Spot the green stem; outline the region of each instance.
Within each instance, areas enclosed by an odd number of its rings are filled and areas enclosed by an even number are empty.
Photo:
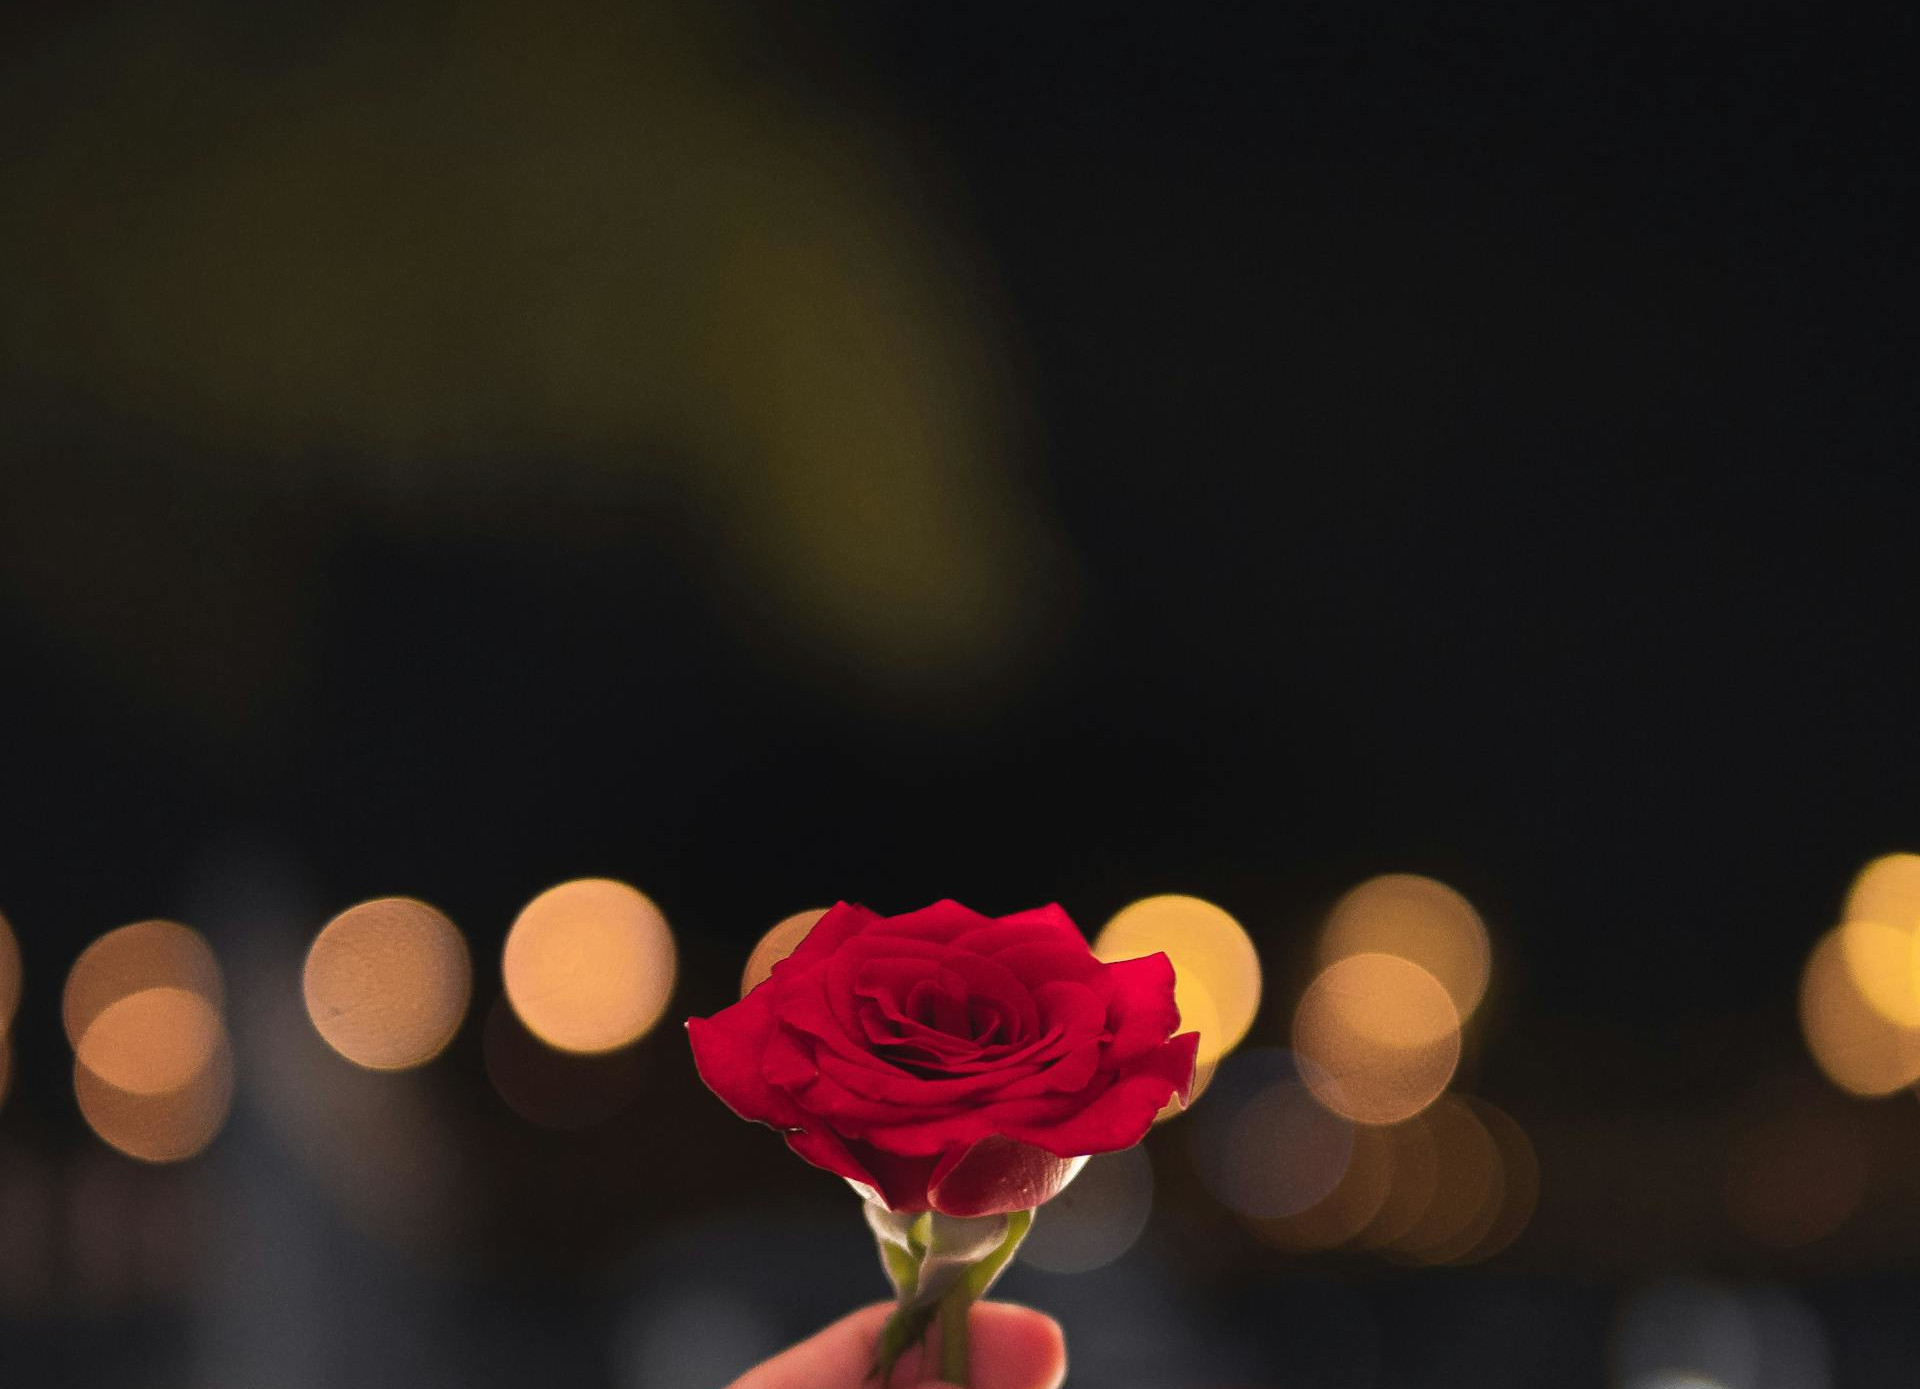
[[[940,1307],[940,1379],[964,1389],[970,1385],[970,1353],[969,1312],[973,1300],[967,1279],[961,1278],[943,1297]]]

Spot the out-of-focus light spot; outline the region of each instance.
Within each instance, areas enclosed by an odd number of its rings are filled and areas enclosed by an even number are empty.
[[[774,966],[791,954],[825,913],[826,909],[808,909],[787,916],[770,928],[751,952],[743,973],[740,990],[742,998],[770,976]]]
[[[212,1063],[216,1051],[223,1043],[223,1023],[202,996],[174,986],[140,990],[101,1009],[87,1029],[75,1051],[80,1064],[103,1081],[120,1090],[143,1096],[166,1095],[190,1084]]]
[[[63,1021],[69,1042],[77,1049],[88,1029],[101,1012],[119,1000],[147,989],[173,988],[197,995],[219,1016],[224,1012],[224,992],[220,968],[209,946],[197,932],[181,924],[158,920],[137,923],[108,932],[84,949],[69,973],[63,995]]]
[[[1188,1133],[1195,1168],[1204,1186],[1226,1206],[1249,1220],[1293,1215],[1320,1202],[1338,1185],[1352,1160],[1354,1127],[1319,1104],[1302,1080],[1309,1063],[1282,1049],[1260,1048],[1232,1057],[1224,1064],[1209,1105],[1195,1119]]]
[[[18,1005],[22,987],[22,964],[17,940],[5,916],[0,914],[0,1034],[10,1026]]]
[[[677,954],[665,919],[651,900],[627,884],[605,879],[584,879],[563,883],[537,896],[522,912],[508,935],[503,958],[506,995],[523,1025],[547,1043],[562,1050],[590,1054],[614,1050],[638,1039],[657,1023],[672,993]]]
[[[1295,1214],[1253,1222],[1254,1231],[1265,1241],[1285,1249],[1308,1251],[1334,1248],[1357,1237],[1380,1212],[1388,1196],[1393,1178],[1393,1130],[1361,1125],[1352,1130],[1353,1149],[1347,1168],[1334,1188],[1319,1202]]]
[[[1743,1300],[1750,1312],[1757,1335],[1762,1376],[1760,1389],[1833,1389],[1833,1352],[1822,1319],[1809,1305],[1786,1288],[1762,1285],[1744,1290]]]
[[[1532,1143],[1521,1126],[1507,1112],[1478,1099],[1468,1101],[1498,1148],[1501,1163],[1502,1187],[1495,1216],[1477,1241],[1454,1256],[1453,1262],[1472,1263],[1490,1259],[1510,1246],[1528,1226],[1538,1205],[1541,1178],[1538,1159]]]
[[[208,1061],[185,1087],[157,1094],[141,1094],[121,1089],[103,1079],[77,1057],[74,1069],[75,1092],[83,1118],[102,1140],[130,1157],[153,1163],[180,1161],[196,1155],[210,1143],[222,1127],[230,1104],[233,1078],[231,1053],[223,1031]]]
[[[1390,1182],[1385,1197],[1353,1242],[1364,1248],[1382,1248],[1393,1245],[1417,1225],[1435,1196],[1439,1179],[1439,1161],[1436,1144],[1428,1129],[1423,1115],[1381,1131],[1390,1139]]]
[[[496,1002],[488,1016],[483,1036],[483,1058],[488,1077],[505,1104],[522,1118],[544,1128],[568,1130],[587,1128],[607,1120],[629,1106],[643,1090],[647,1061],[640,1048],[630,1046],[592,1055],[554,1049],[528,1031],[505,1001]]]
[[[1753,1316],[1740,1297],[1730,1289],[1696,1281],[1675,1279],[1642,1289],[1623,1303],[1617,1314],[1614,1342],[1617,1381],[1624,1386],[1671,1389],[1691,1382],[1734,1389],[1760,1389],[1760,1346]]]
[[[1802,1028],[1810,1053],[1828,1078],[1847,1092],[1865,1097],[1889,1094],[1920,1078],[1920,1029],[1900,1026],[1877,1009],[1861,994],[1848,963],[1844,927],[1829,932],[1815,945],[1803,973],[1799,1001]]]
[[[1910,933],[1920,929],[1920,854],[1896,853],[1873,860],[1862,869],[1851,886],[1843,912],[1843,921],[1869,921]]]
[[[1451,1262],[1475,1247],[1490,1230],[1500,1211],[1505,1176],[1498,1146],[1473,1110],[1457,1097],[1444,1097],[1424,1115],[1435,1149],[1439,1169],[1433,1196],[1417,1222],[1394,1242],[1395,1251],[1421,1263]]]
[[[418,1066],[434,1058],[449,1044],[465,1016],[471,993],[471,965],[467,947],[456,926],[437,910],[413,898],[397,897],[364,902],[336,916],[314,940],[303,969],[303,990],[309,1018],[324,1040],[348,1061],[373,1070],[397,1070]]]
[[[1916,970],[1916,933],[1870,920],[1851,920],[1839,927],[1841,953],[1853,988],[1866,1003],[1889,1022],[1908,1029],[1920,1026],[1920,970]]]
[[[1446,990],[1461,1021],[1470,1017],[1484,996],[1491,972],[1491,952],[1486,929],[1478,912],[1457,891],[1436,880],[1415,874],[1393,873],[1364,881],[1344,895],[1330,911],[1320,942],[1320,960],[1325,965],[1345,957],[1365,953],[1391,954],[1415,963],[1433,975]]]
[[[1446,989],[1425,968],[1397,956],[1368,952],[1343,958],[1326,967],[1308,988],[1296,1011],[1293,1030],[1294,1050],[1313,1064],[1305,1076],[1315,1095],[1332,1111],[1355,1122],[1385,1125],[1405,1120],[1429,1105],[1443,1092],[1458,1064],[1461,1044],[1459,1016]]]
[[[1808,1245],[1834,1232],[1858,1209],[1865,1195],[1873,1161],[1872,1136],[1855,1106],[1810,1079],[1785,1078],[1761,1091],[1733,1135],[1724,1192],[1729,1216],[1738,1230],[1757,1243],[1776,1249]]]
[[[1182,1031],[1200,1031],[1199,1060],[1217,1060],[1238,1045],[1252,1025],[1261,998],[1262,978],[1259,956],[1248,934],[1231,915],[1211,903],[1189,896],[1170,894],[1141,899],[1122,909],[1106,924],[1093,945],[1100,959],[1114,961],[1164,952],[1172,962],[1176,977],[1176,1003],[1182,1019]]]
[[[1120,1258],[1138,1239],[1151,1213],[1154,1185],[1152,1167],[1144,1147],[1091,1157],[1070,1186],[1036,1213],[1035,1222],[1020,1251],[1020,1262],[1051,1273],[1081,1273],[1105,1266]]]

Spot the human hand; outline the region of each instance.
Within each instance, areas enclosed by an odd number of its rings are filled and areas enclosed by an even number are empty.
[[[970,1323],[973,1389],[1059,1389],[1065,1380],[1066,1360],[1063,1334],[1058,1324],[1039,1312],[1005,1303],[983,1303],[973,1306]],[[728,1389],[873,1389],[867,1376],[882,1327],[893,1304],[877,1304],[852,1314],[783,1353],[753,1368]],[[915,1347],[904,1353],[887,1383],[890,1389],[937,1389],[941,1381],[922,1378],[923,1348]]]

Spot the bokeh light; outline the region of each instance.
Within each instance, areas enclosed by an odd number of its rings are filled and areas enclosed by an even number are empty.
[[[659,1021],[673,990],[677,957],[668,924],[653,902],[630,885],[606,879],[580,879],[552,887],[529,903],[511,928],[504,951],[503,968],[507,998],[523,1024],[539,1038],[558,1049],[589,1054],[610,1051],[639,1039]]]
[[[1382,1131],[1390,1141],[1390,1180],[1387,1192],[1371,1218],[1354,1238],[1354,1244],[1364,1248],[1386,1248],[1396,1243],[1417,1225],[1436,1196],[1440,1173],[1437,1146],[1422,1115]]]
[[[80,1065],[116,1089],[144,1096],[164,1095],[190,1085],[209,1065],[223,1040],[223,1022],[204,998],[180,987],[159,987],[134,992],[102,1009],[88,1027],[75,1051]]]
[[[22,989],[22,964],[17,940],[5,916],[0,914],[0,1035],[4,1033],[11,1023],[17,1009]]]
[[[471,995],[472,971],[466,943],[453,923],[432,907],[413,898],[393,897],[361,903],[336,916],[316,937],[306,959],[302,979],[306,1009],[315,1029],[337,1053],[356,1064],[374,1070],[399,1070],[423,1064],[443,1052],[464,1019]]]
[[[1330,910],[1320,941],[1320,962],[1325,965],[1354,954],[1375,953],[1397,956],[1421,966],[1444,986],[1462,1022],[1471,1016],[1485,994],[1491,972],[1491,949],[1482,917],[1463,896],[1442,882],[1416,874],[1392,873],[1369,879],[1346,893]]]
[[[1916,933],[1870,920],[1849,920],[1837,929],[1841,952],[1852,987],[1863,1001],[1886,1020],[1906,1030],[1920,1026],[1920,971],[1916,971]]]
[[[528,1031],[505,1000],[498,1000],[488,1014],[483,1035],[483,1059],[488,1078],[505,1104],[522,1118],[541,1127],[562,1130],[583,1129],[604,1122],[628,1107],[641,1094],[648,1067],[642,1049],[632,1045],[590,1055],[555,1049]]]
[[[1801,1023],[1807,1046],[1817,1064],[1833,1083],[1856,1096],[1888,1095],[1920,1078],[1920,1028],[1902,1026],[1873,1005],[1862,993],[1848,959],[1846,926],[1825,933],[1811,952],[1802,976],[1799,1001]]]
[[[1112,961],[1165,952],[1176,972],[1176,1003],[1182,1019],[1182,1031],[1200,1031],[1199,1061],[1215,1061],[1236,1047],[1250,1029],[1261,1001],[1262,975],[1258,953],[1242,925],[1219,906],[1191,896],[1168,894],[1141,899],[1120,910],[1095,939],[1094,950],[1101,960]]]
[[[1472,1108],[1457,1097],[1447,1096],[1438,1101],[1423,1116],[1436,1153],[1437,1171],[1433,1194],[1417,1221],[1393,1241],[1393,1251],[1420,1263],[1447,1263],[1474,1249],[1491,1229],[1501,1209],[1505,1176],[1499,1148]]]
[[[1862,868],[1852,883],[1844,907],[1842,920],[1873,922],[1911,934],[1920,928],[1920,854],[1894,853],[1875,859]]]
[[[1355,1239],[1380,1213],[1393,1183],[1394,1130],[1370,1126],[1357,1126],[1351,1129],[1352,1149],[1347,1167],[1334,1187],[1320,1201],[1294,1214],[1251,1222],[1260,1238],[1281,1248],[1300,1251],[1331,1249]]]
[[[1446,989],[1424,968],[1399,956],[1370,952],[1341,958],[1325,968],[1304,993],[1294,1016],[1294,1050],[1311,1064],[1304,1076],[1320,1101],[1337,1114],[1359,1123],[1388,1124],[1405,1120],[1433,1102],[1443,1091],[1457,1068],[1461,1045],[1459,1016]]]
[[[1454,1262],[1471,1263],[1492,1258],[1514,1243],[1530,1223],[1538,1204],[1541,1180],[1540,1167],[1535,1148],[1521,1125],[1506,1112],[1482,1100],[1470,1099],[1469,1103],[1498,1148],[1502,1177],[1498,1208],[1479,1240],[1454,1256]]]
[[[1672,1279],[1643,1288],[1626,1299],[1617,1311],[1614,1341],[1616,1382],[1631,1389],[1701,1383],[1732,1389],[1760,1389],[1760,1341],[1753,1314],[1733,1289],[1689,1279]]]
[[[142,1094],[122,1089],[101,1078],[77,1056],[74,1068],[74,1087],[80,1110],[92,1130],[106,1143],[130,1157],[153,1163],[180,1161],[200,1153],[220,1131],[230,1106],[233,1078],[231,1051],[222,1029],[207,1063],[182,1087],[161,1093]]]
[[[63,993],[62,1014],[68,1041],[77,1049],[88,1028],[105,1008],[132,994],[152,988],[175,988],[201,997],[218,1017],[224,1013],[224,989],[220,968],[210,947],[196,931],[173,921],[154,920],[132,924],[104,934],[85,949],[70,970]]]
[[[1757,1244],[1781,1249],[1805,1246],[1834,1233],[1862,1205],[1875,1157],[1872,1136],[1859,1107],[1811,1078],[1781,1078],[1759,1089],[1731,1137],[1724,1193],[1728,1215],[1738,1231]]]
[[[740,991],[742,997],[770,977],[773,967],[792,953],[824,914],[827,908],[802,910],[785,917],[766,932],[750,954],[742,976]]]
[[[1052,1273],[1080,1273],[1106,1266],[1121,1257],[1138,1239],[1148,1222],[1153,1202],[1154,1181],[1151,1163],[1144,1147],[1091,1157],[1070,1185],[1037,1212],[1032,1229],[1020,1249],[1020,1263]]]

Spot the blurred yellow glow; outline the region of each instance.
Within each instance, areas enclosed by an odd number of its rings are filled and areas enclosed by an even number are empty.
[[[315,939],[304,964],[303,989],[307,1010],[314,1027],[334,1050],[351,1062],[370,1069],[395,1070],[421,1065],[440,1054],[452,1039],[465,1016],[471,993],[471,964],[465,941],[453,923],[431,906],[411,898],[397,897],[364,902],[338,915]]]
[[[1434,1143],[1439,1168],[1433,1196],[1417,1222],[1394,1241],[1395,1251],[1422,1263],[1447,1263],[1474,1248],[1491,1229],[1500,1211],[1504,1177],[1500,1149],[1474,1111],[1457,1097],[1445,1096],[1423,1116]]]
[[[22,987],[22,966],[17,940],[5,916],[0,914],[0,1033],[4,1033],[10,1025],[16,1011]]]
[[[222,1021],[202,996],[177,987],[158,987],[132,993],[101,1010],[84,1033],[75,1053],[80,1064],[109,1085],[136,1095],[160,1095],[182,1089],[210,1065],[222,1041]]]
[[[1094,942],[1094,951],[1102,960],[1113,961],[1166,952],[1176,973],[1176,1001],[1184,1030],[1200,1031],[1199,1061],[1216,1061],[1238,1045],[1252,1025],[1261,998],[1262,978],[1259,956],[1248,934],[1230,914],[1210,903],[1194,897],[1170,894],[1141,899],[1122,909],[1110,920]]]
[[[62,1015],[67,1037],[75,1049],[101,1011],[129,995],[153,988],[174,988],[200,996],[218,1017],[224,1008],[224,993],[219,965],[206,941],[192,929],[174,922],[157,920],[137,923],[104,934],[85,949],[69,971],[63,994]]]
[[[1848,921],[1839,928],[1842,955],[1852,985],[1860,998],[1887,1020],[1904,1028],[1920,1027],[1920,971],[1916,971],[1916,932],[1861,918]]]
[[[1827,932],[1814,947],[1803,973],[1799,999],[1801,1023],[1808,1048],[1818,1065],[1834,1084],[1856,1096],[1888,1095],[1920,1078],[1920,1029],[1902,1026],[1876,1009],[1860,991],[1847,957],[1847,927]]]
[[[741,980],[740,992],[742,997],[770,977],[773,967],[792,953],[825,913],[826,909],[809,909],[787,916],[770,928],[757,944],[750,955]]]
[[[1490,977],[1491,951],[1483,920],[1463,896],[1440,881],[1414,874],[1398,873],[1377,876],[1351,889],[1331,909],[1320,940],[1320,960],[1324,965],[1361,952],[1392,955],[1414,962],[1434,976],[1446,990],[1461,1021],[1469,1018],[1484,996]]]
[[[554,1049],[528,1031],[504,1000],[499,1000],[488,1015],[483,1034],[483,1061],[489,1079],[505,1104],[524,1120],[545,1128],[565,1130],[583,1129],[604,1122],[629,1106],[641,1094],[647,1065],[640,1049],[630,1046],[591,1055]]]
[[[676,970],[676,953],[667,922],[651,900],[627,884],[605,879],[581,879],[550,888],[527,905],[509,932],[503,958],[505,990],[516,1015],[531,1032],[558,1049],[588,1054],[609,1051],[638,1039],[657,1023],[672,993]]]
[[[1362,1247],[1379,1248],[1393,1245],[1416,1226],[1435,1197],[1440,1176],[1437,1146],[1422,1115],[1382,1131],[1390,1141],[1390,1182],[1385,1198],[1353,1241]]]
[[[1468,1101],[1498,1149],[1502,1179],[1497,1208],[1479,1240],[1451,1255],[1453,1263],[1472,1263],[1489,1259],[1510,1246],[1529,1224],[1539,1201],[1540,1167],[1532,1143],[1516,1120],[1496,1106],[1476,1099]]]
[[[1869,921],[1910,933],[1920,929],[1920,854],[1894,853],[1872,860],[1857,875],[1850,889],[1843,913],[1844,921]]]
[[[76,1057],[73,1083],[80,1111],[91,1128],[104,1142],[131,1157],[153,1163],[177,1162],[196,1155],[212,1141],[225,1121],[231,1099],[233,1077],[231,1053],[222,1030],[209,1059],[186,1086],[159,1094],[141,1094],[124,1090],[103,1079]]]
[[[1388,1124],[1404,1121],[1430,1104],[1443,1092],[1458,1064],[1461,1043],[1459,1017],[1445,988],[1425,968],[1397,956],[1369,952],[1345,957],[1326,967],[1308,988],[1296,1011],[1293,1030],[1294,1050],[1319,1069],[1307,1068],[1306,1080],[1322,1103],[1334,1112],[1359,1123]]]
[[[1830,1235],[1858,1210],[1866,1194],[1874,1156],[1872,1138],[1856,1106],[1809,1080],[1791,1080],[1770,1086],[1732,1136],[1724,1194],[1728,1214],[1736,1228],[1757,1244],[1780,1249],[1802,1247]]]
[[[1262,1240],[1285,1249],[1304,1251],[1334,1248],[1355,1238],[1379,1215],[1391,1189],[1393,1168],[1393,1130],[1361,1125],[1353,1130],[1353,1151],[1339,1182],[1319,1202],[1297,1213],[1253,1222],[1253,1228]]]

